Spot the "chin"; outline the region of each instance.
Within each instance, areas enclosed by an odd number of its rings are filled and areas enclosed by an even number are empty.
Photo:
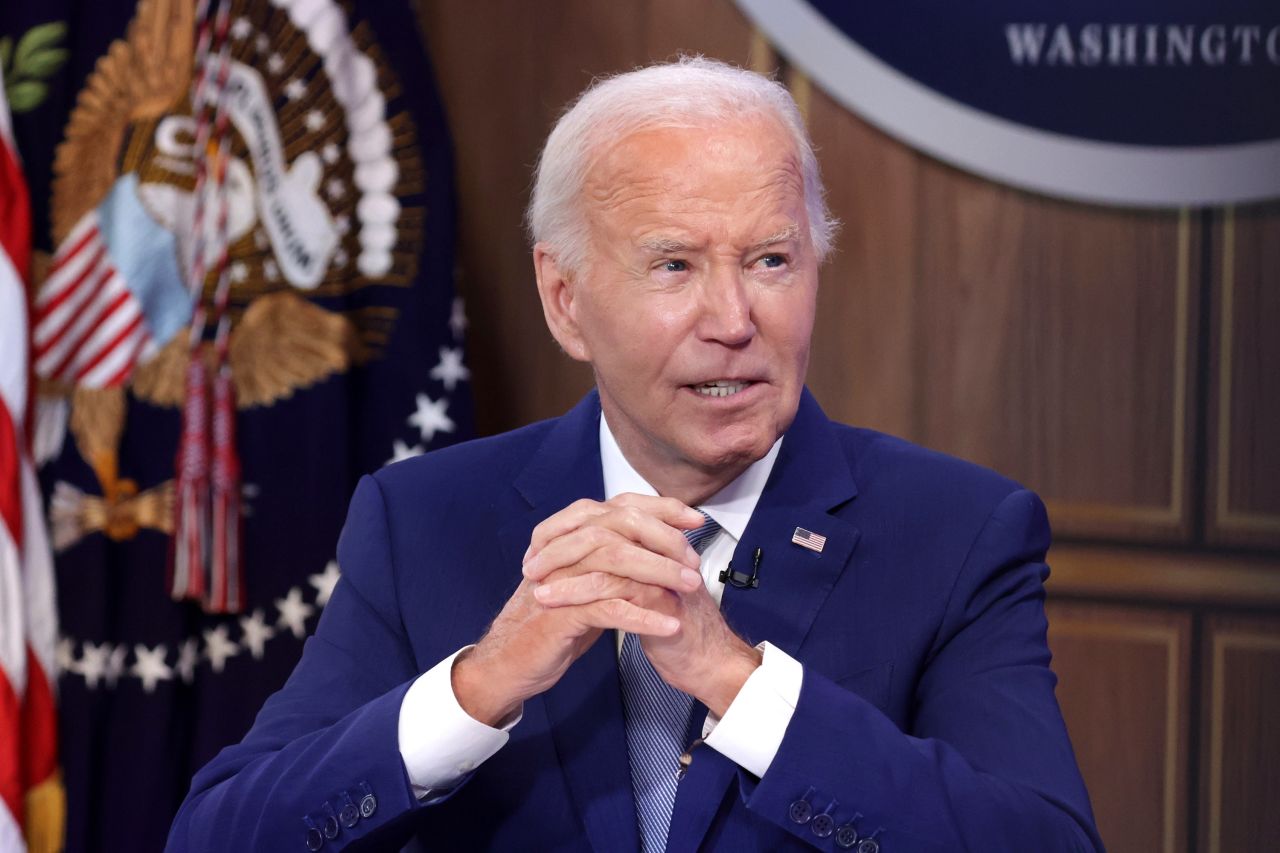
[[[744,468],[766,455],[778,437],[771,432],[754,430],[749,433],[730,434],[708,437],[691,456],[699,466],[708,471],[718,471],[738,467]]]

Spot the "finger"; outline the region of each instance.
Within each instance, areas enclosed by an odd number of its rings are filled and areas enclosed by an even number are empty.
[[[680,620],[621,599],[608,599],[561,611],[581,621],[584,628],[615,629],[644,636],[672,636],[680,630]]]
[[[705,522],[701,512],[674,498],[644,495],[633,493],[621,493],[606,503],[613,506],[626,507],[634,507],[643,511],[674,527],[681,529],[695,529]]]
[[[538,602],[547,607],[575,606],[613,598],[623,599],[644,606],[651,604],[657,598],[668,593],[658,587],[603,572],[589,572],[581,575],[558,574],[535,588],[534,595]]]
[[[542,522],[534,529],[529,547],[522,561],[526,563],[540,552],[549,541],[577,529],[593,518],[610,511],[626,507],[634,508],[667,524],[678,529],[695,529],[705,521],[700,512],[675,499],[629,493],[622,493],[604,503],[587,499],[580,499]]]
[[[602,502],[586,499],[580,499],[544,520],[534,528],[529,545],[522,562],[527,563],[549,541],[574,530],[581,526],[587,519],[608,511],[608,507]]]
[[[555,570],[572,565],[585,559],[594,551],[624,542],[628,542],[695,570],[700,566],[700,559],[683,534],[666,523],[635,507],[625,506],[613,508],[592,517],[587,523],[548,542],[523,568],[524,576],[539,581]]]
[[[669,589],[675,592],[691,592],[703,584],[702,575],[684,562],[678,562],[641,546],[606,528],[591,525],[561,537],[550,544],[523,568],[527,580],[544,581],[557,572],[578,575],[590,572],[602,572]]]

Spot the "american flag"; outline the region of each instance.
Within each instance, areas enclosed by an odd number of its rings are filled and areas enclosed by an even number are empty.
[[[794,531],[791,542],[821,554],[827,540],[825,536],[815,533],[803,528],[797,527]]]
[[[41,851],[62,849],[64,796],[57,770],[57,735],[53,685],[56,674],[55,649],[57,626],[53,567],[29,437],[31,398],[27,279],[30,270],[31,220],[27,189],[13,140],[3,79],[0,75],[0,851]]]
[[[127,379],[151,337],[144,323],[143,307],[112,262],[100,229],[97,211],[91,211],[82,218],[56,252],[52,269],[36,300],[33,333],[35,371],[42,379],[96,388],[115,386]]]

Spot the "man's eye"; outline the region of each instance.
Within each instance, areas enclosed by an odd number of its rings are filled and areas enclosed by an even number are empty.
[[[687,263],[682,260],[668,260],[662,263],[662,267],[663,271],[673,273],[682,272],[687,271],[688,267]]]
[[[784,266],[786,262],[785,256],[780,254],[769,254],[760,258],[760,263],[767,268],[774,269]]]

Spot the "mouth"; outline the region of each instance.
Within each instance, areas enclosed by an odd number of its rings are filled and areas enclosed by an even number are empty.
[[[700,383],[688,386],[695,392],[703,396],[721,398],[735,396],[756,383],[748,380],[733,380],[723,379]]]

